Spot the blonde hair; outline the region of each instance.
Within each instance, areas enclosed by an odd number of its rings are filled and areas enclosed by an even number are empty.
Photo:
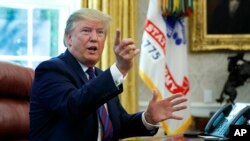
[[[68,46],[66,38],[67,33],[70,33],[74,28],[74,23],[81,20],[89,20],[93,21],[102,22],[105,26],[108,31],[108,29],[112,19],[110,16],[98,10],[86,8],[82,8],[82,9],[76,11],[70,15],[66,23],[66,26],[64,34],[64,44],[66,47]]]

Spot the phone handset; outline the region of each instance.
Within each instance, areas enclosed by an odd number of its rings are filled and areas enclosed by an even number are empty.
[[[232,125],[245,125],[247,124],[249,119],[250,119],[250,106],[247,106],[245,107],[238,113],[237,114],[232,121],[231,121],[229,126]],[[225,131],[224,136],[228,136],[229,132],[229,128]]]
[[[207,134],[208,134],[214,130],[221,122],[222,121],[229,115],[233,107],[233,104],[227,104],[225,105],[216,112],[215,113],[211,118],[207,124],[204,130],[204,133]]]
[[[250,118],[250,106],[246,106],[245,108],[241,110],[233,120],[231,123],[233,125],[246,125],[248,121]]]

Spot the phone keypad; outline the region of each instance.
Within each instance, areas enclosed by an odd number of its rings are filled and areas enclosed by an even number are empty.
[[[211,134],[215,136],[224,137],[226,137],[224,136],[228,133],[229,123],[227,119],[226,119],[222,122],[221,122]]]

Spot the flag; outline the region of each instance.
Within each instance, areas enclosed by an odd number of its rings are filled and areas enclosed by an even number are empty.
[[[157,90],[160,95],[160,98],[164,98],[176,94],[180,93],[184,95],[188,100],[188,102],[184,104],[189,108],[173,113],[183,117],[183,120],[174,120],[170,119],[162,122],[163,128],[168,135],[175,134],[179,134],[184,132],[188,128],[192,121],[190,109],[190,105],[189,101],[190,97],[189,86],[187,59],[187,46],[186,29],[184,19],[179,18],[163,17],[161,9],[161,0],[150,0],[147,14],[147,18],[145,23],[144,30],[141,47],[139,69],[139,74],[142,79],[151,90]]]

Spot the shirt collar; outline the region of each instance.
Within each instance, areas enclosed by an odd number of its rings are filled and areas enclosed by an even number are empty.
[[[88,68],[87,66],[83,64],[78,61],[78,62],[80,65],[83,71],[86,72]],[[94,67],[93,68],[95,71]]]

